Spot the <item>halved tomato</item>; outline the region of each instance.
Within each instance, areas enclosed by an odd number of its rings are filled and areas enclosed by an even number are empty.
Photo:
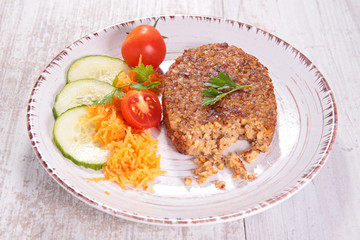
[[[162,113],[161,106],[160,102],[156,94],[149,90],[144,90],[138,91],[132,90],[127,93],[121,101],[120,105],[122,114],[127,123],[134,128],[145,129],[157,126],[160,122]]]

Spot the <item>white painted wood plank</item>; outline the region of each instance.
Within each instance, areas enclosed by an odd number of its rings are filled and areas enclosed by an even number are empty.
[[[360,233],[360,161],[356,161],[360,153],[360,130],[359,126],[360,84],[358,73],[360,62],[360,5],[358,0],[310,1],[282,0],[254,1],[248,0],[198,1],[142,0],[110,1],[81,0],[74,2],[69,0],[63,1],[12,1],[0,0],[0,82],[0,239],[190,239],[357,239]],[[248,23],[277,35],[297,48],[315,63],[328,81],[334,92],[338,107],[339,121],[338,137],[332,153],[326,165],[312,182],[292,198],[269,210],[246,219],[223,224],[193,227],[167,227],[153,226],[126,221],[101,212],[86,205],[73,197],[64,190],[46,173],[33,153],[27,135],[25,117],[28,98],[32,87],[40,73],[56,54],[83,35],[113,24],[130,19],[152,16],[162,14],[195,14],[224,17]]]
[[[263,8],[262,15],[254,14],[250,16],[254,25],[269,31],[281,37],[304,53],[315,63],[325,76],[334,91],[339,110],[339,133],[334,150],[327,164],[316,179],[293,198],[266,212],[249,218],[245,220],[248,239],[357,239],[360,229],[359,188],[357,184],[359,180],[358,171],[360,165],[350,159],[356,159],[359,152],[359,126],[355,123],[360,115],[355,106],[359,106],[359,96],[360,82],[350,78],[357,74],[359,63],[359,47],[358,14],[353,13],[355,5],[359,7],[359,3],[338,1],[327,2],[323,1],[278,1],[278,5],[254,2],[250,12],[255,12],[259,8]],[[242,2],[240,7],[244,8],[252,4],[248,2]],[[256,231],[257,226],[262,226],[266,231]]]

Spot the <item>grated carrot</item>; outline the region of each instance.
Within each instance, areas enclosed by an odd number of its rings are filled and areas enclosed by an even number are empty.
[[[128,73],[130,77],[131,81],[136,82],[137,82],[136,76],[136,72],[135,72],[132,70],[128,70]]]
[[[125,85],[130,84],[136,83],[136,75],[135,77],[133,76],[129,73],[127,74],[124,72],[122,72],[117,75],[117,80],[116,87],[120,87]],[[125,94],[126,93],[131,90],[133,89],[129,86],[130,87],[126,87],[122,88],[122,90]],[[128,74],[129,74],[131,75],[129,76]],[[129,71],[131,71],[130,69]]]
[[[119,111],[118,112],[115,104],[106,104],[104,105],[99,105],[92,107],[88,107],[88,113],[86,117],[95,124],[96,133],[94,135],[94,142],[98,141],[105,146],[114,141],[120,141],[124,139],[126,135],[126,130],[128,126]],[[134,129],[132,130],[138,133],[142,132],[142,130]]]
[[[124,190],[128,184],[133,185],[137,189],[141,188],[147,189],[148,183],[154,180],[157,175],[166,173],[160,169],[160,156],[156,153],[158,141],[152,138],[151,132],[138,134],[133,134],[129,126],[126,131],[126,135],[123,141],[112,142],[108,146],[108,148],[113,150],[109,159],[106,163],[103,171],[106,179],[118,183]]]
[[[140,66],[142,62],[142,54],[140,54],[138,64],[138,66]]]
[[[111,150],[110,158],[106,163],[103,170],[104,178],[94,178],[88,180],[97,181],[108,180],[119,184],[123,189],[127,189],[126,185],[132,185],[137,189],[142,188],[147,189],[149,182],[153,181],[157,175],[166,173],[160,167],[160,156],[156,154],[158,141],[153,139],[150,131],[145,134],[143,130],[136,129],[128,126],[115,104],[107,104],[92,107],[88,107],[88,113],[86,117],[88,120],[94,122],[96,131],[94,135],[94,141],[98,141],[108,149]]]
[[[164,78],[163,74],[161,73],[156,70],[149,76],[150,81],[153,82],[158,82],[162,83],[163,82],[163,78]],[[156,94],[161,93],[163,92],[162,85],[161,83],[158,87],[159,91],[154,90],[156,89],[150,89],[153,90]]]

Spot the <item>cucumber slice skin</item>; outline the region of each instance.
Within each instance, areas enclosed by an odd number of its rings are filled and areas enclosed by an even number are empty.
[[[90,55],[83,57],[76,60],[71,64],[67,72],[67,83],[77,80],[84,79],[93,79],[103,81],[112,84],[112,82],[118,73],[122,71],[126,72],[131,69],[125,61],[119,58],[116,58],[104,55]],[[112,74],[108,75],[104,75],[95,77],[93,73],[89,75],[89,70],[91,70],[95,67],[92,61],[98,61],[99,63],[114,64],[118,64],[118,70]],[[78,70],[79,65],[83,68],[81,71]],[[84,72],[84,74],[77,74],[76,72]]]
[[[63,148],[63,144],[58,140],[57,135],[57,128],[58,126],[56,122],[61,121],[61,117],[67,114],[72,111],[84,111],[87,106],[83,105],[84,106],[79,106],[69,109],[59,116],[59,118],[55,120],[53,131],[53,139],[56,146],[62,154],[65,157],[71,160],[76,165],[95,170],[101,170],[106,162],[108,158],[104,158],[102,162],[94,162],[96,163],[89,161],[81,161],[77,159]]]
[[[76,80],[65,85],[63,89],[57,94],[55,98],[55,102],[53,108],[53,114],[55,118],[59,117],[62,113],[71,108],[82,105],[91,104],[91,100],[96,100],[111,92],[114,88],[113,86],[105,82],[96,80],[88,79],[84,79],[80,80]],[[79,94],[80,91],[84,94]],[[86,97],[84,93],[88,95]],[[84,99],[78,99],[82,97]],[[95,88],[97,92],[95,93]],[[94,98],[97,97],[97,99]]]
[[[79,166],[81,166],[87,168],[92,169],[97,171],[102,169],[105,163],[99,164],[93,164],[79,161],[69,154],[64,151],[61,146],[57,141],[55,137],[54,140],[55,144],[60,151],[63,155],[65,157],[69,159],[75,164]]]

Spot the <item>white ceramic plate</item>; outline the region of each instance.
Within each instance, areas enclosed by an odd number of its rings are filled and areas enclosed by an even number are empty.
[[[53,143],[52,131],[54,120],[52,112],[55,96],[66,83],[66,72],[69,66],[75,59],[92,54],[102,54],[121,58],[121,46],[128,32],[138,25],[143,24],[153,25],[157,18],[147,18],[121,23],[101,30],[83,37],[66,48],[51,61],[37,81],[31,94],[27,114],[29,135],[35,152],[40,161],[48,172],[58,183],[75,196],[91,206],[116,216],[135,221],[156,224],[189,225],[229,221],[249,216],[269,208],[290,197],[312,179],[324,164],[333,145],[337,126],[337,114],[333,95],[326,80],[314,65],[300,52],[284,41],[269,33],[244,23],[216,18],[193,16],[161,16],[156,29],[166,36],[167,54],[165,61],[161,66],[165,72],[172,61],[186,49],[210,43],[225,42],[240,47],[246,52],[255,56],[267,67],[274,84],[278,107],[278,121],[275,135],[269,152],[260,155],[251,165],[247,165],[248,170],[259,172],[259,177],[252,181],[237,181],[232,179],[230,171],[222,171],[207,183],[200,186],[194,183],[190,188],[183,185],[184,177],[192,176],[192,171],[196,167],[189,156],[179,155],[167,138],[164,126],[152,130],[154,134],[160,141],[161,168],[167,171],[166,175],[158,177],[153,186],[155,192],[129,190],[125,191],[112,182],[88,182],[86,178],[99,177],[102,173],[76,166],[69,160],[63,157]],[[216,179],[225,180],[227,184],[225,190],[216,189],[213,184]],[[239,142],[235,147],[243,146],[244,142]]]

